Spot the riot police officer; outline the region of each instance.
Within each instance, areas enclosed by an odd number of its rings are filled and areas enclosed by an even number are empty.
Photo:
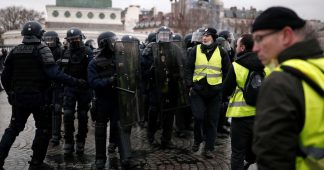
[[[120,138],[121,134],[121,129],[119,120],[118,101],[118,93],[116,88],[117,79],[116,70],[115,49],[114,45],[117,38],[114,32],[104,32],[99,35],[98,38],[99,51],[95,58],[91,61],[88,67],[88,78],[89,84],[94,90],[97,98],[96,103],[96,113],[95,118],[96,122],[95,129],[96,158],[95,164],[97,169],[104,169],[107,157],[106,153],[107,124],[110,119],[111,128],[110,141],[113,140],[118,147],[119,147],[119,151],[122,165],[122,168],[129,168],[129,159],[128,155],[124,155],[124,150],[127,149],[122,143]]]
[[[96,42],[92,39],[87,39],[89,40],[85,41],[85,46],[90,48],[87,48],[91,50],[88,52],[93,54],[91,55],[94,56],[97,51],[96,48],[97,47]]]
[[[143,57],[144,59],[142,64],[141,62],[143,77],[147,77],[149,86],[149,100],[148,123],[147,136],[150,144],[154,144],[154,137],[156,132],[161,124],[163,130],[161,140],[161,148],[164,149],[173,148],[175,147],[171,140],[174,117],[175,106],[177,108],[177,99],[179,91],[176,80],[180,77],[173,76],[172,74],[178,71],[179,66],[177,61],[181,62],[182,59],[178,60],[176,59],[183,56],[172,56],[172,51],[178,51],[179,47],[171,43],[172,33],[170,29],[166,26],[162,26],[157,30],[156,35],[156,43],[150,43],[143,52]],[[155,54],[162,55],[160,56],[154,56],[152,50],[160,50]],[[157,76],[159,71],[163,72],[163,76]],[[166,63],[155,63],[159,60]],[[164,68],[156,68],[160,66],[164,65]],[[160,58],[155,60],[154,58]]]
[[[223,45],[224,43],[224,47],[228,54],[231,61],[232,63],[234,60],[235,55],[235,51],[234,49],[231,45],[233,40],[234,40],[234,36],[233,33],[230,32],[225,30],[226,31],[222,31],[219,33],[219,37],[221,37],[225,39],[225,43],[224,41]]]
[[[192,37],[192,33],[188,33],[190,34],[186,34],[184,37],[185,47],[186,45],[187,50],[190,48],[192,48],[196,45],[192,42],[191,41]]]
[[[64,89],[64,99],[63,103],[64,113],[64,129],[65,133],[64,137],[65,141],[64,146],[64,155],[71,155],[74,151],[74,146],[75,142],[73,137],[75,129],[74,127],[75,111],[76,111],[75,107],[77,106],[78,130],[76,137],[76,146],[75,150],[77,155],[82,155],[84,151],[84,147],[88,129],[87,122],[88,124],[88,115],[87,113],[89,110],[91,99],[91,90],[88,88],[77,88],[66,86]],[[86,37],[82,33],[80,29],[72,27],[68,30],[65,38],[68,43],[68,49],[64,51],[64,53],[61,61],[64,72],[75,77],[85,80],[87,80],[87,67],[92,58],[92,54],[90,49],[84,45],[82,40]]]
[[[183,38],[179,33],[175,33],[173,34],[172,35],[172,41],[182,41],[183,39]]]
[[[63,97],[63,84],[59,83],[52,82],[51,87],[52,85],[52,137],[51,141],[53,145],[54,146],[58,145],[61,138],[61,126],[63,110],[62,111]],[[51,49],[55,62],[56,62],[60,59],[61,59],[63,52],[62,44],[60,42],[57,32],[53,31],[48,31],[44,33],[43,37],[44,41],[49,48]]]
[[[95,50],[96,49],[95,45],[96,47],[95,42],[95,41],[91,39],[90,39],[85,42],[85,46],[88,46],[91,50]]]
[[[192,33],[192,37],[191,42],[195,45],[201,44],[202,43],[202,39],[204,32],[204,30],[207,28],[202,27],[200,28],[199,28],[194,32]]]
[[[35,169],[52,169],[49,165],[43,162],[45,158],[49,141],[51,137],[51,123],[50,112],[48,108],[49,102],[48,90],[49,90],[51,80],[59,81],[71,85],[86,85],[86,81],[73,78],[61,72],[55,62],[51,51],[46,45],[41,43],[41,39],[44,32],[40,24],[35,21],[30,21],[25,24],[21,32],[23,38],[22,43],[13,49],[8,56],[5,62],[5,67],[1,78],[4,88],[8,95],[9,102],[12,106],[12,114],[9,127],[5,131],[0,143],[0,166],[3,170],[4,161],[7,156],[12,145],[19,134],[24,128],[28,118],[32,112],[35,121],[36,131],[32,146],[33,153],[29,168],[30,170]]]
[[[156,33],[151,31],[145,41],[145,45],[143,49],[140,48],[140,72],[141,78],[140,83],[140,87],[142,95],[143,105],[140,109],[143,109],[144,118],[141,118],[140,121],[140,126],[143,127],[147,127],[148,117],[149,103],[148,99],[149,100],[148,96],[149,96],[149,86],[150,75],[148,70],[149,70],[153,61],[151,60],[153,59],[151,49],[151,45],[156,42]]]

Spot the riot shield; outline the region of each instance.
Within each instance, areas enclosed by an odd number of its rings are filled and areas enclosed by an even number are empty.
[[[118,106],[120,117],[120,123],[122,128],[131,126],[137,122],[138,112],[138,98],[137,94],[138,88],[138,73],[139,64],[138,66],[139,47],[139,43],[135,41],[124,42],[119,40],[115,45],[115,58],[116,64],[117,82],[117,86],[115,87],[118,91]]]
[[[163,113],[164,112],[173,110],[177,110],[182,108],[188,106],[188,97],[186,97],[183,75],[183,62],[186,54],[184,46],[180,42],[163,42],[157,43],[152,46],[152,50],[154,59],[155,73],[156,88],[158,108],[159,112]]]
[[[186,46],[184,42],[185,41],[172,41],[172,44],[175,45],[177,50],[174,50],[174,55],[177,56],[177,60],[181,60],[181,64],[179,66],[180,75],[181,79],[178,80],[179,92],[179,96],[177,102],[179,107],[188,107],[190,106],[189,101],[189,94],[186,89],[184,78],[184,65],[186,61],[187,57],[187,53]]]

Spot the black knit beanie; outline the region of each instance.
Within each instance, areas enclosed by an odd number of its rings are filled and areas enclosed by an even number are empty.
[[[302,27],[305,25],[306,21],[302,19],[292,10],[288,8],[282,7],[270,7],[263,12],[257,17],[252,25],[252,32],[254,32],[258,30],[262,30],[269,29],[279,30],[287,26],[291,27],[293,29],[297,29]]]
[[[213,28],[206,28],[204,31],[203,35],[211,35],[213,39],[214,43],[215,42],[218,36],[217,34],[217,30]]]

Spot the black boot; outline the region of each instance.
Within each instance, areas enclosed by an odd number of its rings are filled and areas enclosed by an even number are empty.
[[[46,163],[42,162],[34,161],[33,160],[29,162],[30,164],[29,168],[27,169],[30,170],[54,170],[54,167]]]
[[[135,161],[131,159],[127,159],[122,161],[121,170],[129,170],[134,169],[139,165],[138,161]]]
[[[106,153],[106,148],[107,130],[107,123],[97,122],[95,126],[95,140],[96,158],[96,166],[100,167],[104,166],[107,158]]]
[[[96,169],[104,169],[105,167],[106,161],[102,159],[99,159],[95,161]]]
[[[113,143],[109,143],[108,148],[108,153],[115,153],[116,151],[117,145]]]
[[[74,143],[67,143],[67,141],[64,145],[63,149],[64,151],[64,155],[67,155],[68,156],[73,154],[74,150]]]
[[[86,145],[82,142],[77,142],[76,145],[76,154],[79,155],[83,155],[84,151],[84,146]]]
[[[4,170],[3,165],[4,167],[4,159],[0,157],[0,170]]]

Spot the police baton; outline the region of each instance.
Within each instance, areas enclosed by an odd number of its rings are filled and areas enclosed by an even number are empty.
[[[118,90],[132,94],[136,95],[135,94],[135,91],[132,91],[124,88],[118,87],[113,87],[116,88]]]

